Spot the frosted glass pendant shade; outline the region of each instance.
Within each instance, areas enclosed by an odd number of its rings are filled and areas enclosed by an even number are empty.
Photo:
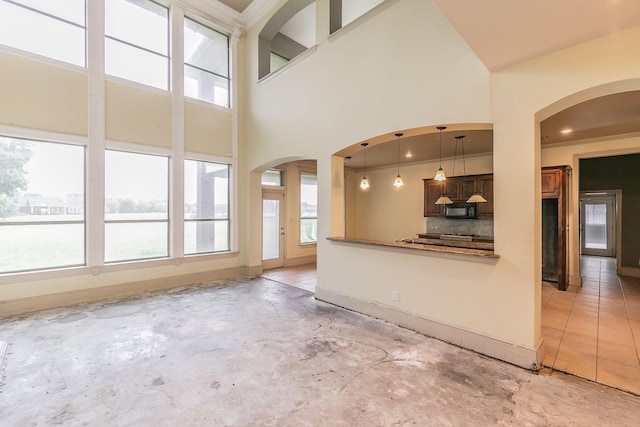
[[[365,176],[361,179],[360,188],[364,190],[368,189],[370,185],[369,184],[368,178]]]
[[[399,175],[396,176],[393,186],[398,187],[398,188],[404,186],[404,183],[402,177]]]
[[[434,180],[438,181],[442,181],[446,180],[446,177],[444,173],[444,170],[440,167],[437,171],[435,176],[434,179]]]

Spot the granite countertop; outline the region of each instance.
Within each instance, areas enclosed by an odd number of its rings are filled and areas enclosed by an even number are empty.
[[[491,249],[487,249],[467,247],[444,244],[439,239],[439,244],[433,244],[426,241],[435,239],[403,239],[406,241],[380,241],[354,238],[334,237],[329,237],[327,240],[339,242],[344,242],[369,245],[383,246],[397,248],[402,248],[422,251],[464,255],[476,257],[489,258],[497,259],[500,256],[493,252],[493,246],[491,243]],[[472,242],[449,242],[452,243],[474,243]],[[481,242],[477,242],[479,245]],[[420,240],[425,240],[424,242]]]
[[[459,239],[454,236],[450,239],[442,238],[442,235],[437,234],[419,233],[417,239],[413,239],[414,243],[426,244],[450,247],[456,247],[474,249],[490,250],[493,251],[494,247],[494,241],[492,236],[472,236],[467,239]]]

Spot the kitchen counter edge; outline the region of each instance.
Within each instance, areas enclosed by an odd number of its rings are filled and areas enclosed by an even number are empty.
[[[394,242],[388,241],[381,241],[362,239],[338,237],[328,237],[327,240],[331,241],[351,243],[407,249],[430,252],[435,252],[485,258],[497,259],[501,257],[491,250],[487,250],[435,245],[410,243],[405,243],[401,241]]]

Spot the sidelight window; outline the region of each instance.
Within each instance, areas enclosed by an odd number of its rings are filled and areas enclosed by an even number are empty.
[[[317,179],[316,175],[306,174],[300,174],[300,243],[304,244],[317,243]]]

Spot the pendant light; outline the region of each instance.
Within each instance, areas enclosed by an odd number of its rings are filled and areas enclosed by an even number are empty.
[[[487,202],[487,201],[482,195],[477,192],[474,192],[472,196],[467,200],[467,203],[480,203]],[[465,176],[466,174],[466,165],[464,147],[464,135],[462,136],[457,136],[455,137],[456,139],[461,141],[462,152],[463,162],[463,172]]]
[[[397,175],[396,177],[393,185],[397,188],[404,186],[404,183],[402,178],[399,172],[400,147],[400,137],[403,136],[403,133],[394,133],[397,138]]]
[[[443,194],[435,203],[436,205],[449,204],[453,203],[450,198]]]
[[[442,167],[442,149],[441,151],[442,145],[442,130],[446,129],[446,127],[444,126],[439,126],[435,128],[438,129],[440,133],[440,164],[438,169],[434,178],[434,180],[438,181],[442,181],[446,180],[446,175],[445,177],[444,171]]]
[[[363,172],[363,176],[361,180],[360,187],[362,190],[366,190],[370,187],[368,179],[366,176],[366,148],[368,145],[368,143],[361,143],[361,146],[363,146],[364,161]]]

